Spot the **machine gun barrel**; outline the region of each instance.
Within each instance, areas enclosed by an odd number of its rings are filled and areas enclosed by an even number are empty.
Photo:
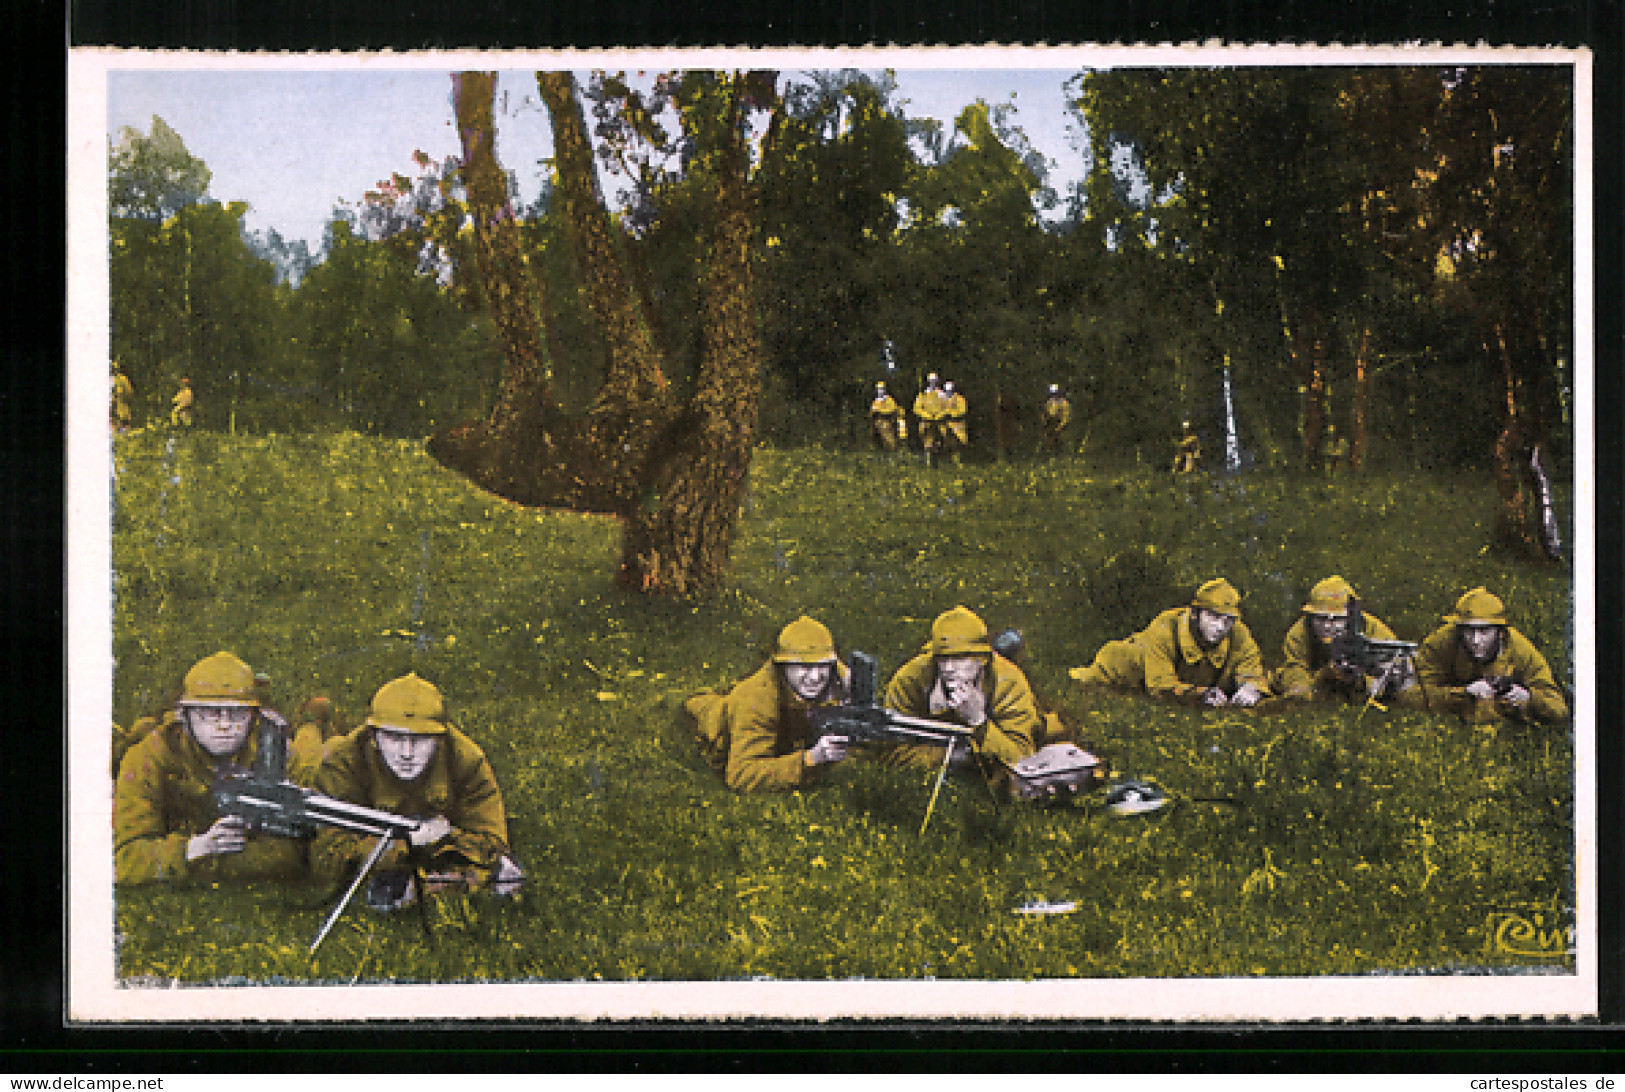
[[[959,740],[971,740],[974,735],[973,729],[960,725],[899,713],[880,705],[876,699],[878,661],[863,652],[854,650],[851,655],[850,704],[816,707],[809,712],[809,720],[814,740],[833,735],[846,737],[855,743],[921,743],[944,746]]]
[[[284,780],[274,780],[249,773],[222,777],[213,789],[217,810],[221,816],[236,816],[244,819],[249,828],[285,837],[303,837],[313,833],[318,827],[327,826],[365,835],[403,837],[419,828],[419,820],[329,797]]]

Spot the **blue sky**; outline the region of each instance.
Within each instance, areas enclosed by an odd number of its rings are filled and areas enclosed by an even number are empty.
[[[153,115],[163,118],[212,172],[209,194],[216,200],[249,202],[248,226],[255,231],[273,227],[289,239],[304,238],[315,251],[332,208],[341,200],[352,202],[392,172],[416,173],[410,155],[419,149],[438,160],[459,150],[447,71],[422,69],[276,70],[166,69],[109,71],[107,133],[115,143],[123,126],[149,131]],[[896,75],[907,116],[941,119],[948,129],[964,106],[977,99],[1014,105],[1014,120],[1052,164],[1051,184],[1064,194],[1068,182],[1082,175],[1084,163],[1063,102],[1063,85],[1076,69],[899,70]],[[550,127],[529,71],[504,71],[499,76],[497,100],[498,152],[504,167],[517,174],[524,202],[535,199],[541,175],[538,161],[551,155]]]

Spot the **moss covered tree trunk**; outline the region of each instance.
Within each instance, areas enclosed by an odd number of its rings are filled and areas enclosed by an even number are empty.
[[[592,470],[621,513],[629,514],[636,506],[655,446],[671,423],[675,409],[664,362],[647,317],[614,238],[610,218],[600,195],[591,144],[572,75],[567,72],[537,72],[537,85],[552,121],[559,188],[575,263],[607,348],[608,368],[603,385],[588,410],[585,440],[593,459]]]
[[[718,588],[724,578],[755,437],[760,379],[760,346],[751,270],[754,195],[746,179],[749,158],[741,123],[741,76],[729,80],[724,142],[715,154],[716,208],[711,246],[701,290],[703,342],[695,388],[680,433],[666,450],[652,479],[653,495],[628,518],[619,579],[625,584],[648,593],[681,595]]]

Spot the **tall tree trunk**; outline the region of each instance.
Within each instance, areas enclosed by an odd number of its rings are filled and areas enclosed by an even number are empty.
[[[587,443],[593,456],[596,475],[622,514],[632,514],[641,491],[639,483],[655,446],[672,421],[675,409],[663,362],[644,307],[638,299],[615,246],[609,216],[602,204],[590,141],[571,73],[567,72],[536,72],[537,85],[552,120],[556,161],[570,242],[592,311],[605,339],[609,364],[605,380],[589,410]]]
[[[1497,534],[1503,541],[1530,556],[1543,557],[1544,553],[1535,535],[1529,517],[1529,497],[1524,488],[1524,441],[1517,376],[1502,324],[1497,321],[1491,323],[1485,348],[1500,363],[1504,388],[1505,423],[1495,445],[1493,469],[1500,501],[1496,521]]]
[[[552,433],[553,415],[548,369],[535,312],[533,292],[504,175],[495,156],[492,106],[495,72],[463,72],[452,75],[454,104],[462,146],[462,172],[474,227],[477,264],[486,302],[502,343],[504,363],[501,387],[485,425],[452,430],[432,438],[430,449],[443,462],[497,494],[527,503],[551,503],[578,507],[583,500],[565,467]]]
[[[1349,455],[1349,466],[1351,470],[1360,470],[1365,457],[1369,427],[1369,412],[1372,383],[1372,373],[1369,358],[1371,333],[1369,327],[1363,329],[1355,359],[1355,383]]]
[[[741,498],[746,482],[757,420],[760,349],[750,258],[755,196],[745,182],[749,159],[740,123],[741,77],[736,73],[730,82],[725,143],[716,157],[717,197],[711,249],[701,293],[703,341],[699,371],[684,428],[675,444],[657,454],[664,457],[654,478],[655,500],[631,512],[624,541],[620,581],[647,593],[680,595],[715,589],[723,582]]]

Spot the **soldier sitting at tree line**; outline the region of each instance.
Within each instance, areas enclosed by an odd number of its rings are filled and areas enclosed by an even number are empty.
[[[263,700],[253,672],[237,656],[221,651],[198,662],[186,675],[180,699],[123,756],[115,782],[114,815],[115,877],[120,884],[162,881],[197,883],[224,879],[291,878],[304,872],[304,845],[291,839],[249,832],[239,818],[219,818],[210,789],[219,771],[252,766],[260,743],[254,727]],[[317,728],[300,728],[289,745],[288,779],[309,786],[320,762],[322,746]]]
[[[1273,691],[1289,700],[1365,700],[1395,701],[1407,706],[1421,705],[1413,666],[1406,658],[1389,678],[1365,675],[1356,668],[1339,665],[1332,660],[1331,643],[1345,632],[1349,623],[1350,601],[1358,597],[1344,578],[1334,575],[1315,584],[1299,618],[1289,629],[1283,642],[1283,664],[1274,677]],[[1373,615],[1362,611],[1362,632],[1368,638],[1391,641],[1397,639],[1389,626]]]
[[[725,694],[709,693],[695,695],[683,703],[706,760],[736,792],[778,791],[805,788],[817,784],[830,767],[846,758],[848,741],[844,736],[826,736],[810,747],[809,709],[817,705],[840,704],[847,700],[847,669],[839,662],[829,629],[805,615],[781,629],[768,662]]]
[[[887,685],[882,704],[900,713],[955,723],[974,729],[971,752],[953,756],[960,765],[974,758],[988,776],[1013,765],[1058,738],[1050,738],[1061,727],[1057,719],[1041,715],[1026,675],[1016,664],[994,651],[985,622],[967,607],[959,606],[939,615],[921,652],[898,669]],[[895,745],[883,749],[877,757],[885,763],[937,768],[944,761],[943,747],[923,743]]]
[[[1048,397],[1042,407],[1041,412],[1044,434],[1044,446],[1046,451],[1056,451],[1062,447],[1065,432],[1072,416],[1070,403],[1057,384],[1050,384]]]
[[[171,425],[178,427],[189,427],[193,424],[194,416],[195,397],[189,377],[182,377],[181,387],[172,398]]]
[[[1087,689],[1098,687],[1142,689],[1151,695],[1204,706],[1253,706],[1269,694],[1259,648],[1246,625],[1240,621],[1240,594],[1226,579],[1218,578],[1202,584],[1188,607],[1173,608],[1160,613],[1145,629],[1129,638],[1111,641],[1102,647],[1091,664],[1071,669],[1069,674]]]
[[[1505,719],[1553,722],[1569,718],[1569,708],[1546,659],[1524,635],[1510,625],[1503,600],[1479,586],[1460,596],[1453,613],[1442,616],[1445,623],[1426,638],[1418,649],[1417,666],[1428,709],[1454,712],[1475,723],[1494,723]]]
[[[1172,469],[1177,474],[1190,473],[1199,469],[1202,455],[1200,438],[1192,427],[1191,421],[1182,421],[1183,436],[1179,442]]]
[[[358,729],[330,741],[315,782],[319,792],[351,803],[425,820],[406,845],[394,845],[381,856],[368,888],[367,902],[376,908],[390,909],[411,904],[420,895],[414,879],[421,874],[430,892],[447,885],[512,894],[524,876],[509,847],[506,811],[494,773],[481,747],[448,720],[440,689],[413,673],[385,684],[374,695],[366,719]],[[312,869],[323,878],[336,881],[365,859],[375,843],[368,836],[326,827],[316,835],[311,848]]]
[[[887,390],[884,382],[876,382],[875,395],[869,410],[872,436],[877,447],[886,452],[896,451],[900,442],[907,439],[907,426],[904,411]]]

